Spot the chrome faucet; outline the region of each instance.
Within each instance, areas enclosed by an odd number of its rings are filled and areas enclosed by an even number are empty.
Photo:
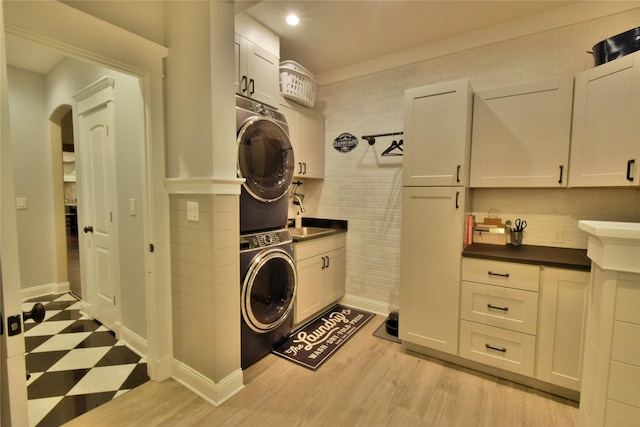
[[[302,198],[299,196],[303,196],[305,195],[294,193],[290,196],[293,198],[294,198],[294,204],[296,204],[300,206],[300,209],[301,213],[304,213],[305,211],[302,201]]]
[[[292,183],[293,186],[291,195],[290,197],[294,199],[294,204],[300,206],[300,210],[303,214],[305,211],[303,204],[303,202],[304,194],[300,193],[297,193],[297,189],[302,183],[301,181],[297,181]]]

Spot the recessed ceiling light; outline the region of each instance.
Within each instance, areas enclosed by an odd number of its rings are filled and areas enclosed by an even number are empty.
[[[300,21],[299,17],[293,14],[291,14],[286,17],[286,22],[290,25],[294,26],[299,24]]]

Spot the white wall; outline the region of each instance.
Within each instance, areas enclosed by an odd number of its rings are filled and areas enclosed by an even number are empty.
[[[51,255],[55,253],[54,216],[51,179],[52,175],[49,132],[49,116],[45,102],[45,78],[41,75],[8,66],[9,96],[9,103],[11,122],[11,135],[14,163],[16,197],[27,199],[27,210],[17,210],[17,220],[22,288],[55,283],[57,277],[55,257]]]
[[[520,82],[572,75],[593,66],[592,58],[585,52],[601,39],[599,33],[613,35],[634,27],[640,22],[640,8],[631,11],[460,52],[320,87],[315,108],[326,116],[325,157],[325,181],[306,180],[301,190],[305,195],[306,216],[345,219],[349,221],[347,244],[347,294],[386,305],[399,285],[400,237],[401,157],[380,157],[381,152],[392,142],[392,138],[380,138],[373,147],[361,139],[357,148],[349,153],[339,153],[332,148],[332,140],[345,131],[358,136],[403,130],[403,95],[405,89],[469,76],[475,89]],[[565,246],[586,248],[586,236],[576,227],[579,219],[619,220],[640,222],[640,190],[569,189],[564,190],[474,190],[471,200],[473,209],[480,219],[489,208],[497,208],[506,218],[525,217],[529,223],[528,244],[550,245],[550,228],[562,227],[565,232]]]

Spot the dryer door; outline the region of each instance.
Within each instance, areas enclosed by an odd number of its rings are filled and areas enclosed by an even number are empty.
[[[250,195],[261,202],[271,202],[279,199],[286,194],[293,179],[295,163],[292,145],[286,132],[273,120],[262,117],[253,117],[244,124],[238,134],[238,176],[246,179],[244,186]]]
[[[241,304],[242,316],[249,327],[256,332],[265,333],[278,327],[284,322],[292,310],[297,287],[297,275],[294,261],[288,254],[280,249],[274,248],[263,252],[256,256],[251,263],[244,279],[241,295]]]

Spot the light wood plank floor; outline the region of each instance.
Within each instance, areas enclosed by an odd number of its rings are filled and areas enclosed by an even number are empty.
[[[536,390],[433,359],[403,352],[400,345],[371,335],[385,319],[377,315],[336,354],[317,371],[313,372],[271,354],[244,372],[246,388],[217,408],[209,404],[174,381],[159,383],[150,382],[70,422],[68,426],[359,426],[577,426],[578,404]]]

